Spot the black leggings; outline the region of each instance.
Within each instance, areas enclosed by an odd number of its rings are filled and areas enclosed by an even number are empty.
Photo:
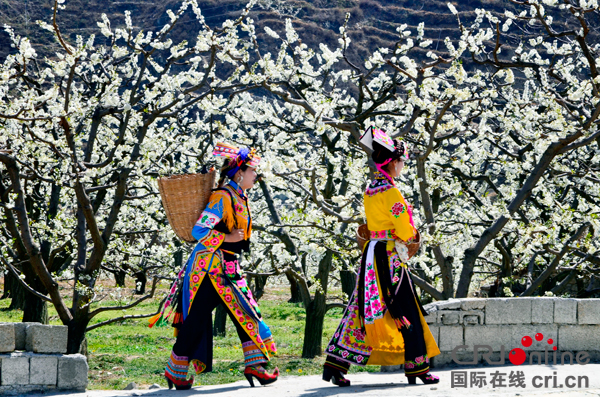
[[[197,359],[204,363],[207,367],[206,372],[212,370],[213,347],[212,328],[212,312],[217,306],[223,302],[207,274],[201,283],[192,303],[189,313],[183,323],[179,328],[179,332],[175,343],[173,347],[173,351],[176,355],[188,357],[188,360]],[[228,313],[235,327],[241,342],[244,343],[252,340],[251,339],[237,321],[230,309],[225,305]]]

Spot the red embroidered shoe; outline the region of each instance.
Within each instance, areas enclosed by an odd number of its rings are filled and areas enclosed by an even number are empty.
[[[413,385],[416,384],[416,378],[418,377],[425,384],[434,384],[439,383],[439,377],[436,376],[431,374],[432,373],[428,373],[423,375],[417,376],[413,376],[407,377],[408,379],[409,384]]]
[[[188,380],[183,380],[175,378],[167,371],[165,369],[165,377],[167,381],[169,389],[171,390],[174,385],[176,390],[187,390],[191,389],[192,386],[194,381],[194,377],[193,376]]]
[[[244,374],[246,378],[249,382],[252,388],[255,386],[253,377],[255,377],[259,382],[263,386],[274,382],[278,379],[279,371],[276,367],[272,374],[270,374],[261,366],[249,366],[245,368]]]

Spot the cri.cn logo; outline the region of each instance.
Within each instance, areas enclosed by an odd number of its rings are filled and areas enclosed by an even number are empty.
[[[510,351],[509,355],[509,359],[511,363],[515,365],[519,365],[523,364],[526,360],[526,354],[524,350],[520,348],[515,348]],[[533,342],[531,336],[524,336],[521,340],[521,344],[525,347],[530,347]],[[544,337],[542,333],[535,333],[535,341],[542,341]],[[548,345],[551,345],[555,342],[550,337],[547,341]],[[557,350],[557,346],[552,346],[552,350],[555,351]],[[553,361],[556,362],[556,359]]]
[[[529,364],[532,365],[535,356],[537,359],[537,364],[549,364],[551,358],[554,365],[564,365],[567,358],[569,359],[569,364],[573,364],[577,361],[577,364],[584,365],[590,362],[590,355],[586,352],[578,352],[575,357],[570,351],[562,352],[560,356],[560,364],[557,360],[557,346],[553,345],[555,341],[549,337],[546,341],[544,352],[532,351],[529,354]],[[472,365],[478,363],[478,356],[481,351],[482,359],[491,365],[501,365],[505,364],[505,346],[501,344],[500,357],[500,361],[492,361],[491,358],[493,351],[491,345],[473,345],[473,361],[462,361],[458,356],[459,350],[468,348],[468,345],[459,345],[454,348],[451,353],[451,357],[456,364],[463,365]],[[522,365],[527,359],[527,354],[521,347],[512,349],[509,353],[509,361],[515,365]],[[521,340],[521,345],[526,348],[532,346],[533,340],[530,336],[524,336]],[[534,337],[536,341],[541,342],[544,338],[543,333],[536,333]],[[550,355],[550,347],[554,351]]]

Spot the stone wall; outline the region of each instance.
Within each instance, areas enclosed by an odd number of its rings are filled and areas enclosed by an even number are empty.
[[[571,352],[575,358],[578,352],[587,352],[592,361],[600,361],[600,299],[568,299],[549,297],[537,297],[535,298],[486,298],[456,299],[431,303],[425,307],[429,314],[426,319],[442,353],[432,359],[432,366],[440,367],[454,363],[451,356],[452,349],[460,345],[468,346],[456,352],[461,361],[470,361],[483,362],[482,351],[475,358],[473,346],[478,345],[488,345],[492,347],[493,353],[489,359],[500,360],[501,345],[505,346],[505,357],[507,365],[511,349],[520,348],[525,352],[529,361],[530,352],[545,352],[547,347],[552,358],[555,345],[559,364],[562,352]],[[527,336],[533,340],[529,347],[522,344],[522,338]],[[536,333],[541,340],[535,340]],[[537,363],[537,355],[532,363]]]
[[[0,394],[21,394],[34,391],[67,390],[84,391],[87,385],[88,365],[85,356],[78,354],[67,355],[68,328],[64,326],[51,326],[34,323],[0,323]]]

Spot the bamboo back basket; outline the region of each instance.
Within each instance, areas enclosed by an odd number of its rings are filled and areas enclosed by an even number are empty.
[[[158,185],[162,203],[166,213],[169,224],[178,237],[187,242],[197,242],[191,233],[194,226],[208,202],[216,181],[216,172],[213,170],[207,173],[203,173],[180,175],[158,178]]]

